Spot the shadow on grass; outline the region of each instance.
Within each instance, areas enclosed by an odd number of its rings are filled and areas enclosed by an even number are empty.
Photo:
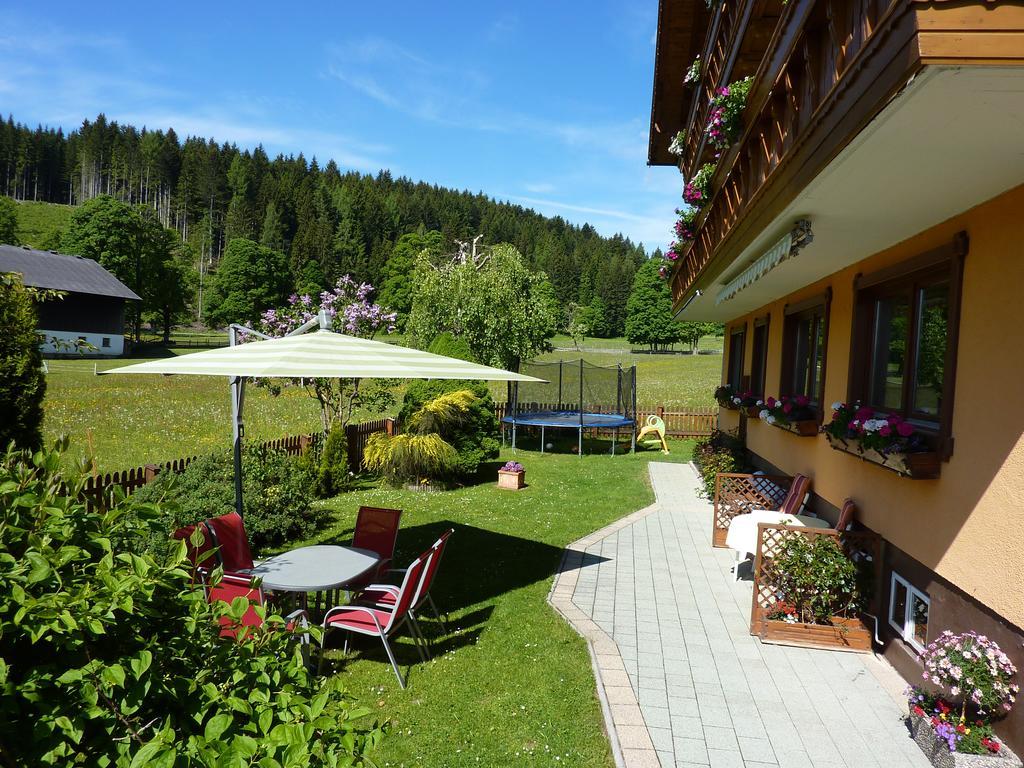
[[[500,596],[552,577],[562,558],[562,548],[519,537],[445,520],[400,529],[394,562],[401,568],[426,550],[448,529],[454,529],[430,593],[446,621],[446,629],[426,610],[421,616],[421,625],[430,642],[432,655],[436,657],[475,644],[482,634]],[[349,662],[359,657],[389,663],[379,638],[349,634],[349,656],[341,653],[345,632],[332,632],[327,641],[326,670],[339,671]],[[391,644],[397,660],[403,671],[419,662],[419,657],[406,628]],[[597,555],[587,554],[580,567],[593,566],[607,559]],[[351,536],[350,529],[326,543],[349,544]]]
[[[578,433],[574,431],[549,429],[545,431],[544,444],[544,452],[575,455],[578,450]],[[540,453],[541,447],[540,428],[520,427],[517,434],[516,445],[517,450],[528,451]],[[584,455],[610,454],[613,442],[612,438],[594,437],[585,430],[582,447]],[[624,427],[615,446],[616,455],[629,453],[631,446],[630,431]],[[511,429],[506,431],[506,446],[511,448]]]

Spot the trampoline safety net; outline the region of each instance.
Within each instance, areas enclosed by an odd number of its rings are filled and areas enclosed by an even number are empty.
[[[522,362],[519,369],[521,373],[542,379],[544,383],[524,382],[510,384],[508,404],[503,421],[514,424],[583,429],[631,427],[635,422],[636,400],[636,367],[600,366],[577,360],[573,361]]]

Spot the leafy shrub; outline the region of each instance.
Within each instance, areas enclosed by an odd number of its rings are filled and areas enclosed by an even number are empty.
[[[449,332],[443,332],[436,337],[427,348],[430,353],[441,355],[470,362],[479,362],[475,357],[468,343],[464,339],[456,337]]]
[[[708,499],[714,499],[716,477],[716,473],[737,472],[745,468],[744,448],[742,442],[734,436],[716,429],[711,436],[698,441],[694,451],[694,462],[702,478],[701,494]]]
[[[464,420],[439,430],[442,437],[455,449],[458,457],[450,473],[456,478],[465,478],[475,474],[483,462],[496,459],[500,453],[499,424],[495,414],[494,401],[486,384],[478,381],[450,380],[412,381],[407,389],[399,415],[400,424],[408,425],[411,417],[427,403],[445,394],[467,389],[476,397],[475,401],[469,405],[468,412]]]
[[[830,624],[833,616],[847,616],[857,613],[863,602],[858,566],[845,553],[835,537],[820,535],[809,536],[799,533],[792,533],[787,536],[770,561],[772,577],[780,603],[784,603],[788,613],[801,623]]]
[[[282,452],[251,444],[243,449],[243,496],[245,507],[245,525],[252,547],[257,550],[281,545],[291,540],[306,538],[315,531],[321,514],[312,508],[311,479],[303,464]],[[165,546],[164,533],[177,527],[234,511],[234,468],[231,452],[224,452],[195,459],[181,474],[165,473],[135,492],[138,502],[160,502],[165,510],[165,528],[153,542],[157,548]]]
[[[378,742],[382,732],[376,723],[357,723],[366,714],[332,682],[316,678],[306,669],[300,647],[280,617],[263,612],[265,624],[235,641],[219,637],[219,617],[241,617],[249,606],[244,600],[210,605],[194,584],[185,557],[185,542],[176,542],[164,560],[143,551],[135,544],[162,531],[164,516],[157,507],[139,503],[137,497],[119,497],[107,512],[89,512],[79,498],[83,483],[60,473],[60,451],[8,452],[0,458],[0,616],[0,741],[5,765],[106,765],[119,767],[188,765],[363,766],[363,754]]]
[[[436,433],[420,434],[407,433],[391,436],[378,432],[371,435],[364,450],[364,463],[369,471],[378,472],[389,483],[396,486],[406,482],[421,484],[432,478],[442,478],[451,474],[458,458],[454,448]]]
[[[4,403],[0,411],[0,450],[4,449],[12,439],[18,447],[35,448],[41,444],[41,429],[43,418],[43,401],[46,385],[36,329],[36,314],[30,293],[23,285],[18,275],[0,274],[0,328],[4,329],[0,337],[0,402]]]
[[[347,452],[348,443],[345,428],[337,424],[330,432],[319,451],[310,451],[303,457],[313,481],[313,491],[318,498],[331,498],[347,490],[351,486]]]

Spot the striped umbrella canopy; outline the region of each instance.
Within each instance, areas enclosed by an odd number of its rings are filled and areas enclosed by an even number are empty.
[[[328,378],[467,379],[501,381],[540,382],[537,378],[423,351],[321,329],[313,332],[258,341],[109,369],[104,374],[173,374],[223,376],[246,378]]]

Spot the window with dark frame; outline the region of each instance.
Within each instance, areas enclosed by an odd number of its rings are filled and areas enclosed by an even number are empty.
[[[831,295],[830,291],[820,296],[786,307],[783,343],[782,370],[779,394],[783,396],[806,396],[821,418],[824,393],[825,366],[828,330],[828,318]]]
[[[752,335],[752,361],[750,381],[750,391],[762,398],[766,395],[765,389],[768,348],[769,317],[755,320]]]
[[[849,397],[881,413],[898,414],[912,423],[920,432],[932,436],[937,450],[947,458],[951,453],[951,422],[962,265],[967,248],[966,233],[961,233],[951,244],[886,270],[857,278]]]
[[[727,384],[732,387],[734,392],[739,393],[743,390],[744,353],[746,325],[732,328],[729,337],[728,379]]]

